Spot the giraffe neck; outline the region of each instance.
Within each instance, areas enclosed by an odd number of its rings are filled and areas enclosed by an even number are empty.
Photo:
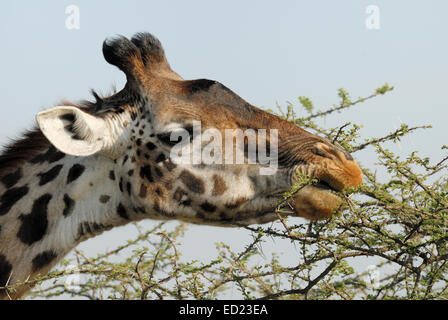
[[[16,162],[16,168],[9,162],[9,171],[0,176],[0,286],[11,285],[31,279],[39,274],[43,275],[81,241],[98,234],[113,227],[127,223],[127,203],[121,203],[119,173],[115,172],[117,165],[113,160],[101,155],[82,158],[65,155],[56,150],[47,142],[32,158]],[[13,294],[17,297],[29,288],[21,288]],[[4,298],[7,293],[3,290]]]

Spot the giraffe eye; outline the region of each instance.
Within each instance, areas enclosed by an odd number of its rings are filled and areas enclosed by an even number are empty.
[[[193,127],[188,126],[190,127],[186,127],[179,130],[168,132],[157,134],[157,138],[163,143],[166,145],[171,147],[181,142],[187,142],[187,141],[191,142],[193,139]]]
[[[157,137],[161,142],[169,146],[173,146],[180,142],[181,141],[181,137],[178,137],[178,139],[171,139],[171,132],[166,133],[158,134]]]

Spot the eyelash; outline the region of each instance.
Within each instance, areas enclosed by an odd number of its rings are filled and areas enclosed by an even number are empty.
[[[173,146],[180,142],[181,140],[181,136],[177,141],[175,140],[171,140],[171,133],[173,132],[168,132],[166,133],[162,133],[157,135],[157,138],[163,143],[169,146]],[[185,127],[187,128],[183,128],[189,133],[190,139],[190,143],[193,139],[193,127]]]

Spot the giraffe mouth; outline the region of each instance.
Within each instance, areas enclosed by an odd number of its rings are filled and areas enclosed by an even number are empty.
[[[319,180],[318,182],[314,184],[315,187],[321,189],[325,190],[337,196],[342,197],[342,190],[336,188],[331,185],[327,182],[323,180]]]
[[[329,218],[339,210],[343,202],[344,197],[342,192],[343,188],[337,182],[330,179],[320,178],[318,182],[304,187],[294,195],[291,204],[295,212],[295,216],[303,217],[312,221],[325,219]]]

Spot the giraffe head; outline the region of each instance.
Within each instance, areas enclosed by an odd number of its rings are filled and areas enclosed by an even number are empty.
[[[121,91],[107,98],[96,97],[98,101],[82,107],[73,105],[57,107],[37,114],[37,119],[42,132],[55,147],[65,153],[80,157],[101,156],[114,162],[114,169],[107,174],[111,184],[116,184],[120,199],[118,214],[132,220],[148,217],[159,219],[177,219],[197,223],[223,225],[262,223],[276,219],[274,210],[282,196],[295,182],[297,171],[319,180],[318,184],[306,187],[297,193],[291,203],[295,215],[315,220],[328,217],[342,202],[335,192],[362,184],[362,174],[358,165],[348,153],[324,139],[299,128],[294,124],[252,106],[219,82],[208,80],[184,80],[170,68],[160,42],[150,34],[140,33],[130,39],[119,37],[103,43],[103,53],[106,61],[122,70],[127,78],[127,83]]]

